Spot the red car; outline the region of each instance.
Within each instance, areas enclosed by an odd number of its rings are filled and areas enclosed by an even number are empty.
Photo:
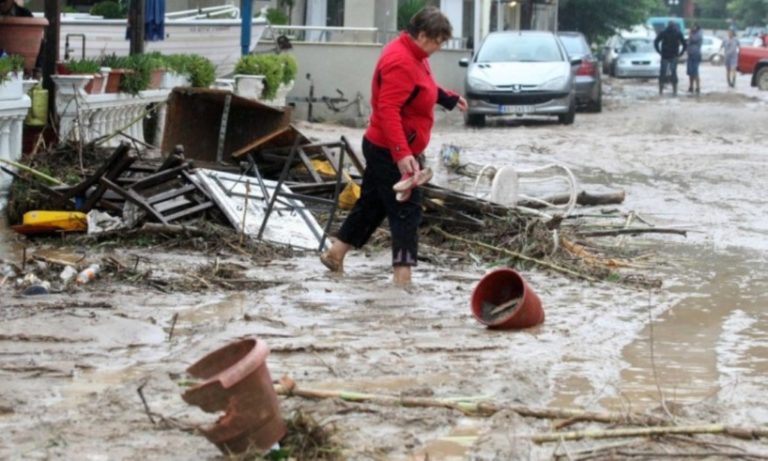
[[[751,85],[755,86],[764,91],[768,91],[768,47],[745,47],[740,48],[737,66],[737,70],[742,73],[748,74],[752,74]]]

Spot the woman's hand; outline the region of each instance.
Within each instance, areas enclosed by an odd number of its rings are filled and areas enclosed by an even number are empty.
[[[410,156],[405,157],[397,162],[398,168],[402,176],[410,176],[414,175],[418,173],[420,169],[419,163],[413,155],[408,155]]]
[[[460,95],[456,106],[460,111],[465,112],[468,108],[468,104],[466,100],[466,99],[461,96]]]

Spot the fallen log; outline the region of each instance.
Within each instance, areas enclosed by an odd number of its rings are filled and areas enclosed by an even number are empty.
[[[615,204],[622,204],[625,198],[625,193],[622,189],[621,191],[604,193],[591,193],[584,190],[577,195],[576,204],[584,206],[593,206]],[[562,205],[568,203],[570,196],[569,194],[559,194],[543,198],[543,201],[556,205]],[[532,208],[543,208],[546,206],[539,201],[521,200],[517,205]]]

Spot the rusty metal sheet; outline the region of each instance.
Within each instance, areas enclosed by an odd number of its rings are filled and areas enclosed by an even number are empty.
[[[230,110],[228,115],[222,157],[225,162],[234,162],[232,154],[259,139],[286,128],[291,124],[291,108],[282,109],[268,106],[252,100],[236,96],[227,91],[195,88],[176,88],[169,97],[162,143],[162,150],[169,153],[175,145],[184,145],[185,158],[215,164],[221,129],[221,122],[227,96],[231,95]]]

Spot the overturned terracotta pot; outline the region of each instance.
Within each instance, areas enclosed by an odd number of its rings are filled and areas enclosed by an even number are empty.
[[[188,368],[188,374],[206,381],[187,390],[182,396],[187,403],[198,406],[206,412],[225,412],[214,425],[201,429],[206,437],[224,453],[241,453],[253,446],[263,450],[269,449],[285,435],[286,428],[280,413],[279,405],[266,362],[266,358],[269,352],[266,343],[255,338],[248,338],[228,345],[209,354]]]

